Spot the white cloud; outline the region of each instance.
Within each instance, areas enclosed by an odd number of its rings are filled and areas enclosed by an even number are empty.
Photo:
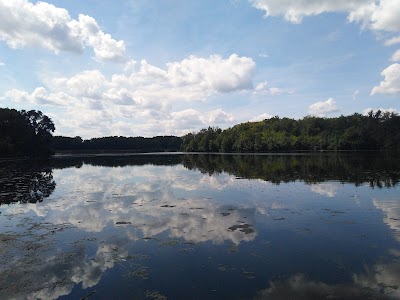
[[[400,43],[400,36],[396,36],[398,37],[394,37],[389,39],[385,41],[385,45],[388,46],[390,46]]]
[[[263,91],[267,85],[269,83],[266,81],[262,82],[261,82],[256,86],[255,91]]]
[[[235,54],[232,54],[227,60],[218,55],[213,55],[208,58],[203,58],[192,56],[179,62],[167,63],[168,70],[167,72],[171,83],[175,86],[185,86],[194,84],[202,87],[220,92],[229,92],[237,90],[251,89],[253,88],[252,77],[255,67],[255,63],[251,58],[245,57],[239,57]]]
[[[211,111],[206,114],[201,116],[200,118],[205,125],[209,124],[212,125],[220,124],[224,124],[226,123],[231,124],[235,122],[235,119],[232,114],[228,113],[227,113],[220,108]]]
[[[274,87],[267,87],[268,83],[267,81],[263,81],[265,82],[261,82],[255,87],[254,92],[255,95],[259,94],[263,95],[268,94],[273,96],[282,94],[287,93],[293,93],[280,88]]]
[[[249,0],[255,8],[265,11],[265,16],[282,16],[288,21],[296,24],[301,23],[304,17],[312,16],[325,13],[340,12],[348,13],[348,21],[361,23],[363,27],[367,27],[373,30],[379,30],[395,32],[400,30],[400,6],[397,0],[383,0],[379,1],[369,0],[327,0],[323,1],[317,0],[300,1],[296,0],[288,0],[284,1],[278,0]]]
[[[0,61],[0,67],[6,66],[4,65],[6,64]]]
[[[391,61],[396,62],[400,62],[400,49],[398,50],[392,55],[391,60]]]
[[[44,105],[61,106],[65,106],[70,105],[74,102],[80,101],[62,92],[56,93],[48,93],[44,87],[38,87],[30,94],[26,92],[15,89],[9,91],[5,93],[5,97],[2,97],[2,99],[9,99],[18,103],[26,103]]]
[[[399,94],[400,92],[400,65],[399,63],[395,63],[383,70],[381,74],[384,78],[385,79],[381,82],[379,86],[375,86],[371,91],[371,95],[380,94]]]
[[[273,116],[267,113],[263,113],[263,114],[256,116],[251,119],[250,118],[250,122],[254,122],[263,121],[263,120],[272,118]]]
[[[174,112],[170,114],[170,120],[166,121],[164,126],[168,129],[175,134],[179,135],[183,135],[187,133],[191,132],[197,129],[206,127],[211,126],[220,126],[226,124],[234,124],[235,120],[234,116],[231,114],[226,112],[219,108],[214,110],[202,112],[192,109],[187,109],[182,111]]]
[[[82,53],[85,47],[89,47],[93,48],[96,58],[100,60],[123,60],[125,53],[125,46],[124,41],[117,41],[107,34],[102,31],[96,21],[92,17],[80,14],[77,20],[71,18],[67,10],[55,6],[44,2],[31,3],[27,0],[16,0],[10,1],[0,0],[0,40],[5,41],[8,46],[12,48],[33,47],[40,47],[48,49],[56,53],[63,51]]]
[[[371,4],[372,0],[328,0],[324,1],[316,0],[301,1],[293,0],[288,0],[284,1],[278,0],[249,0],[255,8],[265,11],[265,16],[284,16],[285,19],[293,23],[301,23],[303,18],[303,17],[316,15],[328,12],[350,12],[356,10],[361,6],[365,6]]]
[[[352,95],[352,98],[354,101],[357,100],[357,96],[358,96],[360,92],[358,89],[354,91]]]
[[[64,106],[63,111],[55,113],[54,119],[56,124],[57,134],[78,135],[85,137],[95,137],[105,135],[140,135],[151,136],[157,134],[175,134],[179,135],[208,126],[219,126],[225,124],[234,124],[235,117],[219,108],[212,110],[197,111],[193,109],[185,109],[190,102],[205,101],[211,96],[221,93],[227,93],[249,89],[253,89],[252,77],[255,67],[255,62],[251,58],[241,57],[234,54],[225,59],[215,54],[207,58],[191,56],[181,61],[168,63],[163,69],[150,64],[144,60],[138,64],[134,61],[127,62],[123,72],[108,77],[98,70],[84,71],[73,76],[67,77],[52,78],[45,81],[44,87],[39,87],[32,93],[19,90],[8,91],[1,99],[34,105],[38,104]]]
[[[355,21],[359,22],[373,30],[396,32],[400,32],[400,6],[397,0],[386,0],[374,1],[357,1],[360,2],[367,2],[367,3],[359,5],[356,9],[350,10],[349,21]]]
[[[85,71],[69,78],[55,78],[49,82],[53,89],[59,90],[63,90],[74,96],[79,96],[91,98],[97,98],[101,97],[102,92],[107,88],[107,82],[105,76],[101,72],[97,70],[91,71]]]
[[[333,98],[329,98],[327,101],[323,102],[323,101],[312,104],[309,108],[309,112],[310,114],[318,116],[323,117],[327,114],[338,111],[339,110],[334,99]]]

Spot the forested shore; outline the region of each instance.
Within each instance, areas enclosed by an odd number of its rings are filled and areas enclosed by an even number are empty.
[[[50,118],[42,113],[43,112],[33,110],[29,111],[22,110],[18,111],[14,109],[0,109],[0,157],[28,157],[49,156],[53,154],[52,141],[53,136],[52,135],[55,129],[54,124]]]
[[[325,118],[308,116],[299,120],[275,117],[258,122],[250,122],[239,124],[224,130],[216,127],[212,127],[188,134],[182,137],[174,136],[158,136],[150,138],[114,136],[89,139],[85,140],[79,137],[52,136],[55,129],[53,121],[41,112],[33,110],[29,111],[10,109],[0,109],[0,157],[26,157],[49,156],[57,152],[100,152],[104,151],[111,152],[201,152],[246,153],[290,152],[307,151],[377,151],[400,150],[400,118],[398,114],[378,111],[371,111],[366,115],[356,114],[334,118]]]
[[[175,152],[180,151],[182,143],[182,138],[175,136],[158,136],[150,138],[140,137],[131,137],[115,136],[96,138],[85,140],[78,136],[73,138],[72,137],[56,136],[53,139],[52,145],[56,152],[66,151],[73,152],[94,152],[98,151],[117,152],[127,151],[136,152]]]
[[[240,124],[225,130],[213,127],[203,129],[196,133],[190,133],[182,137],[183,141],[182,150],[188,152],[223,152],[227,153],[236,152],[240,153],[257,152],[282,152],[305,151],[337,151],[341,150],[346,151],[353,150],[364,151],[373,150],[377,151],[392,150],[400,150],[400,117],[394,113],[382,112],[378,110],[377,112],[370,111],[368,115],[355,114],[348,116],[342,116],[335,118],[324,118],[308,116],[299,120],[275,117],[258,122],[249,122]]]

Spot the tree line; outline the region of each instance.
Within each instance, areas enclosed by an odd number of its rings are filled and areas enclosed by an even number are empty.
[[[56,136],[53,139],[53,146],[56,151],[121,151],[144,152],[163,152],[167,151],[174,152],[179,151],[183,140],[179,137],[173,136],[158,136],[150,138],[140,137],[131,137],[115,136],[96,138],[85,140],[78,136],[73,138],[72,137]]]
[[[56,129],[51,119],[40,111],[31,110],[29,111],[22,110],[18,111],[14,109],[6,109],[0,108],[0,157],[37,156],[48,156],[53,153],[51,145],[52,141],[52,133]]]
[[[190,133],[182,137],[172,136],[158,136],[150,138],[114,136],[89,139],[85,140],[80,137],[52,136],[55,126],[51,119],[40,111],[30,111],[0,108],[0,157],[39,156],[48,156],[58,151],[115,151],[150,152],[180,151],[189,152],[217,152],[236,153],[312,151],[333,150],[400,150],[400,117],[394,113],[375,111],[371,111],[366,115],[356,114],[334,118],[324,118],[308,116],[299,120],[275,117],[258,122],[250,122],[239,124],[225,130],[214,127],[209,127],[198,132]]]
[[[308,116],[299,120],[275,117],[258,122],[250,122],[239,124],[225,130],[214,127],[209,127],[198,132],[188,134],[182,137],[182,150],[188,152],[238,152],[242,153],[251,152],[276,152],[291,151],[350,150],[400,150],[400,118],[397,114],[379,111],[370,111],[367,115],[355,114],[348,116],[342,116],[335,118],[325,118]]]

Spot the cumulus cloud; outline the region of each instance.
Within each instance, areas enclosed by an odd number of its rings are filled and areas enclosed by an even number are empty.
[[[33,47],[40,47],[48,49],[56,53],[62,51],[66,51],[80,53],[84,51],[85,47],[92,47],[97,60],[123,60],[125,53],[125,45],[123,40],[118,41],[102,31],[96,20],[89,16],[80,14],[77,20],[71,18],[68,11],[45,2],[41,2],[33,3],[27,0],[18,0],[8,1],[0,0],[0,40],[5,41],[8,46],[12,48]]]
[[[253,88],[252,78],[255,67],[253,59],[233,54],[226,58],[217,55],[213,55],[206,58],[191,56],[181,61],[167,63],[163,69],[153,65],[144,60],[139,63],[132,61],[127,62],[123,72],[108,77],[98,70],[89,70],[81,72],[70,77],[61,77],[48,79],[44,82],[44,86],[36,88],[33,93],[16,89],[6,92],[5,96],[0,99],[32,105],[64,106],[63,111],[54,117],[58,134],[69,134],[75,136],[77,131],[82,136],[92,137],[104,135],[140,135],[151,136],[157,134],[175,134],[179,135],[211,125],[232,124],[235,120],[234,116],[220,108],[200,111],[184,108],[188,103],[206,101],[210,97],[217,94],[234,92]],[[173,109],[176,105],[180,109]]]
[[[101,93],[107,88],[107,82],[105,76],[101,72],[97,70],[91,71],[85,71],[81,73],[75,75],[70,78],[56,78],[50,81],[53,89],[63,90],[74,96],[81,96],[91,98],[97,98],[101,97]]]
[[[398,17],[400,13],[400,7],[396,0],[383,0],[379,1],[369,0],[328,0],[324,1],[316,0],[303,1],[291,0],[286,1],[276,0],[249,0],[255,8],[264,11],[266,17],[271,16],[282,16],[288,21],[296,24],[301,23],[304,17],[313,16],[325,13],[336,12],[348,13],[348,21],[361,23],[362,27],[367,27],[373,30],[380,30],[392,32],[398,32],[400,29],[400,20]]]
[[[274,95],[278,95],[286,93],[292,93],[290,92],[280,88],[274,87],[267,87],[268,83],[269,82],[266,81],[258,83],[254,89],[254,93],[255,95],[260,94],[268,94],[274,96]]]
[[[263,120],[272,118],[273,116],[267,113],[263,113],[263,114],[256,116],[251,119],[250,118],[250,122],[254,122],[263,121]]]
[[[303,17],[316,15],[327,12],[351,11],[357,8],[360,4],[364,5],[372,2],[367,0],[350,1],[346,0],[322,1],[317,0],[305,1],[301,1],[291,0],[287,1],[271,0],[249,0],[255,8],[265,11],[265,16],[284,16],[285,19],[293,23],[301,23],[303,18]]]
[[[208,126],[220,126],[226,124],[232,124],[236,121],[233,115],[224,111],[220,108],[214,110],[201,112],[193,109],[188,109],[181,111],[171,113],[170,120],[165,122],[165,126],[172,132],[179,133],[177,134],[182,135],[188,133],[195,130],[200,127],[204,128]]]
[[[211,111],[207,114],[202,116],[201,119],[202,120],[204,124],[218,124],[231,123],[235,122],[235,119],[232,114],[228,113],[227,113],[220,108]]]
[[[396,36],[396,37],[391,38],[385,41],[385,45],[388,46],[390,46],[400,43],[400,36]]]
[[[384,78],[384,80],[380,82],[379,86],[375,86],[371,91],[371,95],[380,94],[399,94],[400,92],[400,63],[396,63],[391,65],[382,71],[381,74]]]
[[[227,60],[218,55],[213,55],[208,58],[203,58],[192,56],[180,62],[167,63],[169,77],[172,84],[176,86],[183,86],[195,84],[206,88],[215,90],[219,92],[227,92],[243,89],[253,89],[252,77],[255,67],[255,63],[251,58],[245,57],[240,57],[233,53]]]
[[[400,49],[398,50],[392,55],[391,60],[395,62],[400,62]]]
[[[5,93],[5,99],[11,99],[18,103],[26,103],[43,105],[62,106],[66,106],[78,101],[77,99],[70,96],[62,92],[56,93],[48,93],[44,87],[38,87],[30,94],[27,92],[15,89],[9,91]]]
[[[334,99],[333,98],[329,98],[328,100],[324,102],[325,101],[318,102],[311,105],[310,105],[309,109],[309,113],[312,115],[323,117],[328,114],[339,110]]]

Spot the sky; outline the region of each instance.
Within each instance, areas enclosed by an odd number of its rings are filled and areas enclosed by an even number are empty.
[[[364,114],[371,109],[395,112],[400,112],[400,0],[198,0],[92,0],[78,1],[56,0],[39,1],[19,0],[0,0],[0,107],[41,111],[52,119],[56,127],[56,135],[89,138],[105,136],[133,136],[182,135],[213,125],[224,129],[243,122],[258,121],[275,116],[299,119],[307,116],[334,117],[359,113]]]

